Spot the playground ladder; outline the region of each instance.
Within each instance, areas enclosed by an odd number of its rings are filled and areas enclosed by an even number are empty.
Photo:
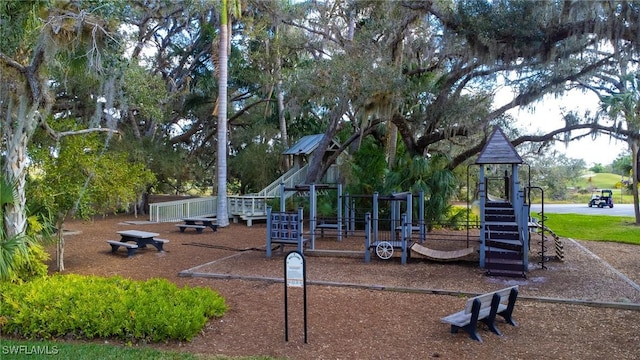
[[[512,204],[508,202],[490,202],[485,203],[485,240],[486,244],[485,249],[485,255],[486,261],[485,266],[488,275],[499,276],[503,276],[526,277],[526,272],[524,256],[527,256],[528,250],[524,248],[524,243],[521,237],[514,209]]]

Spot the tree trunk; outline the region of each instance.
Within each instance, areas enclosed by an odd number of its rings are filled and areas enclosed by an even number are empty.
[[[640,156],[639,158],[640,145],[639,141],[634,140],[631,142],[632,162],[632,190],[634,207],[635,223],[636,225],[640,225],[640,203],[639,188],[638,183],[640,180],[639,166]]]
[[[332,110],[329,120],[329,124],[322,140],[312,154],[307,174],[306,181],[307,184],[312,184],[320,182],[324,174],[323,171],[323,163],[324,155],[331,141],[336,134],[342,117],[346,111],[347,103],[345,100],[341,100],[341,103]]]
[[[217,134],[217,178],[218,182],[217,201],[217,223],[219,227],[225,227],[229,225],[229,220],[227,206],[227,105],[228,49],[228,41],[229,37],[227,0],[222,0],[221,18],[218,61],[219,71],[218,87],[219,91],[218,97],[219,101],[218,111]]]
[[[21,234],[26,230],[27,223],[26,208],[26,196],[25,192],[26,182],[26,168],[28,163],[27,152],[27,145],[37,126],[37,107],[34,105],[27,111],[26,99],[21,98],[19,108],[13,122],[10,114],[3,127],[6,150],[4,157],[3,176],[7,181],[15,183],[17,196],[15,202],[7,207],[4,215],[5,219],[5,230],[8,237]]]
[[[276,87],[277,95],[278,114],[280,129],[281,137],[283,146],[286,150],[289,146],[288,133],[287,128],[287,124],[285,116],[284,101],[284,94],[282,90],[282,81],[283,80],[279,79]],[[286,170],[289,170],[291,166],[291,158],[288,156],[284,159]],[[280,60],[277,61],[280,63]]]
[[[395,169],[395,161],[397,149],[398,127],[389,119],[388,126],[388,132],[387,153],[388,169]]]
[[[57,247],[56,258],[57,268],[58,272],[62,272],[65,270],[64,263],[64,239],[63,228],[64,220],[59,220],[56,222],[57,230]]]
[[[276,56],[276,77],[277,79],[276,88],[277,106],[279,123],[281,138],[283,146],[286,150],[289,146],[289,142],[288,135],[287,124],[285,116],[284,99],[284,93],[282,89],[283,84],[282,77],[282,61],[280,51],[277,51]],[[285,169],[288,170],[292,167],[290,156],[285,156],[284,161]],[[276,33],[280,30],[276,25]]]

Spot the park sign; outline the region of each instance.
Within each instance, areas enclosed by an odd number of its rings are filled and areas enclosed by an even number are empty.
[[[302,254],[298,252],[294,251],[288,254],[285,261],[286,269],[286,285],[289,287],[303,287],[305,280],[305,262]]]
[[[288,341],[288,327],[288,294],[287,289],[290,287],[303,289],[303,308],[304,330],[304,343],[306,344],[308,340],[307,333],[307,309],[306,280],[305,259],[302,253],[298,251],[290,251],[285,258],[284,284],[284,311],[285,333],[285,341]]]

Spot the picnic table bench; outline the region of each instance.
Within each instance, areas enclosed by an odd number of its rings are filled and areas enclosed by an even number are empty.
[[[504,318],[507,323],[516,326],[516,322],[513,320],[512,315],[518,293],[518,285],[510,287],[484,294],[468,299],[464,310],[455,313],[447,316],[441,319],[442,323],[447,323],[451,325],[451,333],[457,333],[459,329],[463,329],[469,334],[472,339],[482,342],[481,338],[477,331],[477,322],[480,321],[487,325],[490,331],[498,335],[502,335],[495,323],[497,314]]]
[[[107,240],[107,243],[109,243],[111,247],[111,253],[115,253],[119,247],[123,247],[127,249],[127,257],[132,257],[139,246],[136,244],[129,243],[112,240]]]
[[[202,233],[205,228],[210,227],[216,233],[218,225],[213,223],[217,220],[213,218],[195,217],[193,218],[183,218],[184,224],[176,224],[176,226],[180,228],[180,232],[184,232],[187,228],[191,228],[195,229],[197,233]]]

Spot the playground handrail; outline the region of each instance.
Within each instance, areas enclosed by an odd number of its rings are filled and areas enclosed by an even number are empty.
[[[270,184],[266,186],[263,190],[253,195],[262,196],[269,196],[274,197],[279,194],[279,187],[281,183],[288,181],[293,178],[299,179],[302,176],[298,175],[302,172],[305,175],[302,178],[306,177],[308,166],[308,164],[301,168],[297,165],[289,170],[284,174]]]

